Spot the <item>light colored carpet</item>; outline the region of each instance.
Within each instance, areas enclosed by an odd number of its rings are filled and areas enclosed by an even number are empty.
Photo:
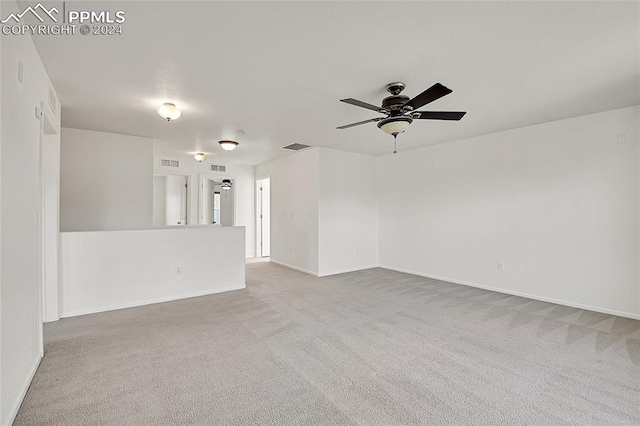
[[[269,263],[248,264],[248,289],[234,292],[62,320],[46,326],[46,354],[16,420],[17,425],[43,425],[298,424],[576,424],[640,424],[640,322],[380,269],[374,269],[319,279]]]

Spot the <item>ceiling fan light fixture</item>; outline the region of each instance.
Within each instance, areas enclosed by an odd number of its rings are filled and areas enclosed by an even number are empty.
[[[224,141],[219,141],[220,146],[225,150],[227,151],[231,151],[233,150],[239,145],[238,142],[227,140],[222,140]]]
[[[171,103],[165,103],[158,107],[157,112],[160,116],[168,121],[175,120],[181,116],[181,112],[179,108],[177,108],[175,104]]]
[[[205,160],[206,160],[207,157],[206,154],[199,152],[193,156],[196,161],[201,162]]]
[[[223,190],[227,191],[231,189],[232,185],[231,181],[228,179],[223,179],[221,185],[222,190]]]
[[[391,117],[381,120],[377,125],[382,131],[388,134],[392,135],[402,133],[407,130],[407,129],[414,119],[408,116],[398,116],[396,117]]]

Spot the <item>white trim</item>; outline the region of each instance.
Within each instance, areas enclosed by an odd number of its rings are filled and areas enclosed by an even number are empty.
[[[148,305],[173,301],[202,296],[220,293],[230,291],[244,289],[246,288],[246,283],[241,286],[235,286],[197,292],[179,295],[146,300],[102,307],[68,312],[62,312],[61,317],[65,318],[83,315],[110,311]]]
[[[429,274],[422,273],[415,271],[383,265],[378,267],[390,270],[439,280],[488,290],[511,295],[572,307],[582,309],[618,316],[640,320],[640,314],[626,312],[605,308],[582,304],[568,301],[536,295],[528,293],[509,290],[481,284],[445,277]]]
[[[302,268],[278,261],[271,258],[270,262],[301,272],[317,277],[319,276],[317,272],[315,272]]]
[[[38,369],[43,356],[41,353],[40,353],[25,384],[24,384],[16,405],[12,410],[9,419],[8,425],[12,425],[16,417],[35,375]]]
[[[177,226],[182,226],[197,225],[200,223],[191,224],[192,213],[191,210],[191,202],[192,180],[192,175],[190,172],[182,170],[172,171],[174,170],[168,171],[160,170],[156,172],[154,169],[153,177],[174,176],[179,176],[186,177],[186,183],[187,187],[185,204],[186,202],[186,224],[182,225],[164,225],[154,226],[151,228],[158,228],[166,226],[176,227]]]
[[[269,256],[263,256],[262,246],[260,246],[262,234],[262,222],[259,216],[259,206],[262,210],[262,194],[259,190],[260,182],[268,179],[269,183],[269,201],[271,200],[271,175],[261,178],[257,177],[255,179],[254,209],[255,223],[254,241],[255,245],[255,257],[266,257],[270,257],[271,253],[271,243],[270,245],[271,237],[271,203],[269,202],[269,210],[268,216],[269,220]]]
[[[323,277],[328,276],[340,274],[353,272],[365,270],[379,267],[380,266],[376,264],[374,265],[364,266],[360,267],[350,268],[333,271],[325,273],[326,272],[320,273],[318,275],[319,277]]]

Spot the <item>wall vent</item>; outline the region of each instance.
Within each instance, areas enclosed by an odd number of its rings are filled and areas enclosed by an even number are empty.
[[[162,159],[161,162],[161,166],[164,167],[168,167],[179,168],[179,161],[177,160]]]
[[[283,147],[284,149],[295,150],[295,151],[300,150],[307,148],[311,147],[310,146],[302,144],[297,143],[293,143],[293,144]]]
[[[210,167],[210,171],[222,172],[226,172],[226,166],[220,165],[211,164]]]

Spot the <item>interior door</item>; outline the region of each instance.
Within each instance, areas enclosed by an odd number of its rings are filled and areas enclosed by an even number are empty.
[[[213,224],[214,218],[213,203],[214,205],[214,187],[213,183],[210,179],[206,178],[201,178],[201,194],[202,200],[201,205],[200,224],[204,224],[209,225]]]
[[[270,257],[270,179],[268,178],[258,180],[257,190],[258,188],[258,212],[258,257]]]
[[[188,186],[187,177],[183,175],[181,185],[182,192],[181,190],[180,213],[180,225],[188,225],[187,213],[188,193]]]
[[[165,209],[166,221],[165,225],[186,225],[186,176],[172,175],[168,175],[166,178],[166,205]]]

